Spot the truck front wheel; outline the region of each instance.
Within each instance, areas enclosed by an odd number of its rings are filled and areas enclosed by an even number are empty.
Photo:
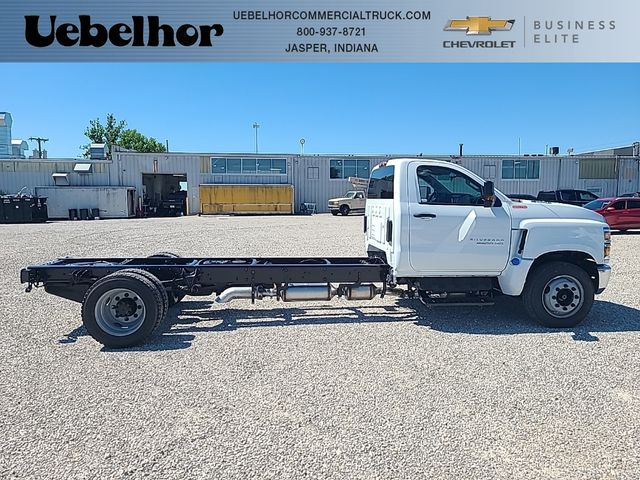
[[[345,216],[349,215],[350,211],[350,207],[347,205],[345,204],[340,207],[340,211],[341,215]]]
[[[545,326],[553,328],[565,328],[572,327],[580,323],[588,315],[594,300],[594,286],[592,280],[585,270],[573,264],[565,262],[549,262],[536,267],[529,275],[522,297],[525,309],[530,316]]]

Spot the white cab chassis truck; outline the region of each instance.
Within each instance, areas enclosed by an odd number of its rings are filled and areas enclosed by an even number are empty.
[[[27,292],[42,285],[47,293],[82,303],[82,320],[90,336],[109,347],[127,347],[144,342],[162,322],[169,308],[186,296],[215,295],[214,303],[218,304],[237,299],[259,300],[272,298],[285,302],[321,301],[339,297],[349,300],[366,300],[392,292],[433,305],[488,305],[497,294],[521,297],[527,313],[547,327],[571,327],[582,321],[591,309],[595,294],[601,293],[607,285],[611,270],[609,265],[610,231],[602,217],[591,210],[569,205],[511,200],[473,173],[454,163],[416,158],[391,160],[371,170],[364,221],[367,257],[311,258],[302,257],[186,258],[163,252],[144,258],[62,258],[21,270],[21,282],[27,284]]]

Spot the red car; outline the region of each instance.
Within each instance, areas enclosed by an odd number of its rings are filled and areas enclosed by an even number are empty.
[[[618,197],[620,198],[600,198],[587,203],[584,207],[595,211],[603,216],[612,229],[623,231],[630,229],[640,228],[640,198]]]

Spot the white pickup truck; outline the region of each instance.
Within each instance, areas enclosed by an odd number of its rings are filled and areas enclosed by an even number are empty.
[[[62,258],[23,269],[20,278],[29,291],[42,285],[48,293],[82,303],[82,318],[87,331],[98,341],[113,348],[141,344],[162,322],[169,308],[186,296],[215,295],[214,305],[240,299],[259,300],[273,298],[285,302],[320,301],[340,297],[346,300],[368,300],[392,291],[430,304],[489,304],[494,294],[521,296],[527,312],[544,325],[552,327],[569,327],[578,323],[588,314],[596,293],[602,292],[607,285],[611,270],[609,266],[610,232],[602,217],[589,209],[563,204],[512,201],[476,175],[457,164],[427,159],[394,159],[373,169],[369,183],[364,222],[367,257],[246,257],[240,258],[182,257],[164,252],[144,258]]]
[[[601,293],[607,285],[611,270],[609,264],[610,230],[602,217],[590,210],[571,205],[511,200],[477,175],[454,163],[419,159],[394,159],[373,169],[369,185],[365,222],[366,247],[369,255],[379,256],[390,265],[391,282],[415,287],[424,301],[434,303],[475,297],[480,300],[492,292],[521,297],[527,312],[543,324],[552,327],[568,327],[577,324],[588,314],[596,293]]]

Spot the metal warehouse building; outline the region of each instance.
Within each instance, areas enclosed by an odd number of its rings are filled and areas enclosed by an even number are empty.
[[[136,153],[114,148],[110,160],[98,151],[91,159],[46,159],[4,158],[0,160],[0,191],[6,193],[46,191],[53,202],[68,202],[77,196],[73,192],[102,192],[102,198],[119,198],[120,203],[128,203],[127,211],[112,216],[133,216],[145,196],[152,191],[161,194],[178,185],[186,189],[188,212],[193,214],[214,212],[206,190],[217,185],[281,185],[293,190],[290,211],[298,212],[302,203],[314,203],[318,212],[327,212],[327,199],[341,195],[353,188],[347,179],[351,177],[368,177],[373,166],[390,158],[416,155],[324,155],[212,153]],[[640,157],[636,150],[622,150],[626,155],[617,154],[612,151],[566,156],[427,156],[461,164],[486,179],[495,180],[496,187],[507,194],[535,194],[539,191],[563,188],[576,188],[588,190],[600,196],[611,196],[640,190]],[[100,204],[98,208],[106,210],[111,207]],[[100,216],[110,216],[108,211]]]

